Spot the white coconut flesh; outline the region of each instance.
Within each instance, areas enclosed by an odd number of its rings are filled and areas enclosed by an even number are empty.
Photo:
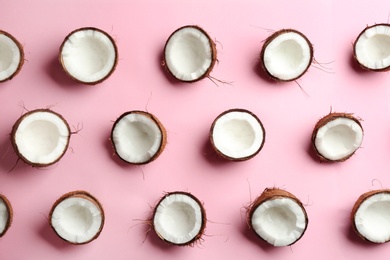
[[[379,70],[384,69],[390,66],[390,25],[377,25],[368,28],[361,33],[357,40],[355,44],[355,55],[358,62],[365,67],[369,69],[375,70]]]
[[[14,141],[19,154],[28,162],[32,164],[47,165],[51,164],[61,158],[67,149],[70,135],[69,127],[62,117],[56,114],[48,111],[38,111],[36,112],[29,113],[23,117],[14,133]]]
[[[364,238],[375,243],[382,243],[386,242],[390,240],[390,193],[377,193],[364,200],[360,205],[357,210],[354,216],[354,220],[356,229],[360,234]]]
[[[260,204],[253,212],[251,220],[252,229],[263,239],[274,246],[285,246],[290,245],[297,241],[302,236],[306,229],[307,224],[305,212],[297,202],[289,198],[279,198],[268,200]]]
[[[87,83],[94,83],[102,80],[108,76],[113,70],[116,64],[117,56],[116,48],[113,41],[107,34],[95,29],[84,29],[76,31],[68,37],[63,45],[61,52],[61,59],[65,70],[75,79]]]
[[[295,79],[304,74],[304,73],[310,65],[312,58],[311,45],[302,35],[296,32],[291,31],[287,32],[281,33],[268,43],[264,50],[263,59],[264,65],[269,74],[280,80],[287,81]]]
[[[317,133],[315,139],[315,146],[318,153],[322,155],[325,159],[336,161],[350,156],[360,147],[363,140],[363,130],[361,126],[354,120],[349,118],[343,117],[339,117],[333,120],[332,120],[321,127],[317,130]]]
[[[0,235],[3,234],[3,233],[7,227],[7,226],[9,222],[9,213],[8,208],[5,202],[1,197],[0,200]]]
[[[213,52],[212,43],[209,37],[201,30],[195,27],[187,26],[189,27],[184,27],[178,30],[171,35],[165,47],[165,63],[170,72],[178,79],[184,81],[193,81],[198,79],[205,75],[212,65],[213,61]]]
[[[97,234],[99,234],[102,228],[103,222],[103,218],[101,209],[95,203],[88,199],[77,197],[69,197],[57,204],[51,215],[51,225],[59,236],[65,240],[76,244],[80,244],[88,242],[95,238]]]
[[[213,126],[212,133],[213,144],[218,151],[224,155],[231,158],[240,159],[249,157],[257,153],[263,144],[265,136],[264,130],[260,122],[252,114],[245,111],[230,111],[218,117]]]
[[[149,115],[142,113],[129,113],[122,117],[116,122],[112,132],[112,140],[117,154],[124,160],[130,163],[145,163],[151,160],[160,150],[162,145],[163,133],[157,122],[152,119]]]
[[[4,34],[0,34],[0,81],[6,80],[7,79],[11,77],[18,70],[21,60],[21,51],[19,48],[18,44],[11,38]]]
[[[201,207],[195,199],[185,194],[177,193],[173,193],[163,199],[156,208],[153,220],[153,224],[155,231],[160,238],[171,243],[180,245],[189,243],[191,241],[201,233],[203,225],[203,215]]]

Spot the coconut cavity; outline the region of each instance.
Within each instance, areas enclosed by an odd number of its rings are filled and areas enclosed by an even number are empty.
[[[112,37],[107,33],[99,29],[91,27],[87,27],[72,31],[64,40],[60,48],[60,61],[62,66],[66,73],[79,82],[93,85],[101,82],[108,78],[114,71],[118,60],[118,54],[116,45]]]
[[[313,49],[312,45],[306,36],[300,32],[292,29],[283,29],[274,33],[265,40],[260,56],[263,68],[270,77],[278,81],[292,81],[301,77],[309,68],[313,60]]]
[[[64,240],[72,244],[83,244],[88,243],[97,238],[100,234],[103,228],[104,222],[104,212],[102,207],[98,200],[86,191],[75,191],[63,195],[54,203],[49,216],[49,220],[52,227],[58,236]]]
[[[113,126],[111,134],[111,140],[116,154],[124,161],[131,164],[146,164],[156,159],[161,154],[165,147],[167,140],[166,130],[158,119],[153,115],[147,112],[141,111],[129,111],[121,115],[116,121]]]
[[[292,194],[286,191],[276,188],[267,188],[251,205],[248,209],[248,223],[250,227],[261,239],[274,246],[285,246],[292,245],[300,239],[306,231],[308,223],[308,217],[302,203]]]
[[[390,69],[390,24],[375,24],[377,25],[370,26],[364,29],[359,35],[355,41],[353,49],[354,49],[354,56],[356,60],[362,68],[369,70],[376,71],[385,71]]]
[[[226,159],[236,161],[248,160],[260,152],[265,142],[265,130],[261,122],[257,116],[248,110],[240,109],[231,109],[222,113],[216,118],[212,124],[209,135],[210,141],[217,154]]]
[[[216,51],[215,44],[208,34],[201,28],[197,26],[189,25],[180,28],[173,32],[168,39],[165,45],[164,52],[164,63],[168,71],[179,81],[192,82],[200,80],[208,76],[216,63]]]
[[[9,201],[4,195],[0,194],[0,237],[4,236],[7,231],[11,225],[13,217],[13,212],[12,207]]]
[[[59,161],[65,153],[69,144],[71,133],[69,126],[65,119],[59,114],[48,109],[36,109],[28,112],[21,116],[16,122],[13,127],[11,135],[11,141],[17,155],[25,162],[35,167],[42,167],[51,165]]]
[[[191,245],[201,238],[204,232],[206,224],[206,214],[202,204],[196,197],[189,193],[178,191],[167,193],[158,203],[154,210],[152,221],[152,226],[159,238],[168,243],[181,246]]]
[[[375,243],[384,243],[390,241],[390,190],[386,189],[376,190],[364,193],[358,198],[353,207],[351,216],[353,228],[358,235],[363,239]]]
[[[4,82],[4,81],[12,79],[21,69],[24,62],[24,54],[22,45],[13,36],[8,33],[4,31],[0,30],[0,82]]]
[[[318,121],[314,128],[312,136],[312,144],[317,154],[321,160],[337,162],[344,161],[352,156],[361,145],[363,140],[363,129],[358,119],[347,113],[331,113]]]

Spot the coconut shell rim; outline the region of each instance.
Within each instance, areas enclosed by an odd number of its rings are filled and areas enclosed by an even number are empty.
[[[112,127],[110,135],[110,139],[115,155],[117,155],[120,159],[126,163],[133,165],[144,165],[150,163],[155,160],[161,155],[165,148],[167,143],[167,132],[164,126],[158,118],[152,114],[152,113],[140,110],[133,110],[122,113],[117,119],[116,119]],[[113,133],[115,129],[115,128],[119,121],[129,114],[141,114],[149,118],[156,123],[161,133],[162,138],[160,143],[159,148],[157,151],[151,158],[144,162],[130,162],[121,157],[117,151],[115,144],[113,140]]]
[[[11,226],[13,221],[13,209],[11,204],[9,200],[5,195],[1,194],[0,195],[0,199],[2,199],[5,205],[6,209],[8,213],[8,219],[5,226],[4,230],[0,233],[0,238],[4,236]]]
[[[277,31],[273,33],[269,36],[265,40],[260,53],[261,66],[266,73],[269,77],[277,82],[289,82],[294,81],[298,79],[303,76],[307,72],[311,65],[314,59],[314,50],[313,45],[308,38],[308,37],[301,32],[295,29],[287,28],[289,29],[282,29]],[[295,33],[301,36],[307,43],[309,47],[310,51],[310,60],[308,64],[308,65],[303,72],[296,77],[295,78],[284,80],[286,79],[281,79],[271,74],[268,70],[265,65],[264,58],[264,54],[266,49],[270,43],[271,42],[275,39],[282,34],[287,33],[291,33],[289,32]]]
[[[274,246],[267,241],[256,232],[255,231],[252,225],[252,221],[253,215],[256,209],[263,203],[267,201],[272,200],[283,198],[287,198],[291,199],[298,204],[298,205],[302,210],[304,214],[306,224],[304,229],[302,232],[301,236],[291,243],[285,246],[290,246],[294,244],[300,240],[304,235],[306,231],[309,224],[309,220],[307,212],[302,202],[293,194],[285,190],[278,188],[274,187],[272,188],[267,188],[248,206],[247,211],[247,222],[250,229],[253,230],[257,237],[258,237],[265,242],[273,246]]]
[[[68,149],[72,133],[69,125],[65,118],[60,114],[50,109],[45,108],[43,109],[37,109],[31,110],[27,112],[20,116],[14,124],[12,128],[11,135],[11,142],[15,152],[19,158],[27,164],[34,167],[46,167],[54,164],[60,161],[65,154]],[[53,114],[60,118],[63,121],[67,128],[69,134],[67,139],[67,143],[64,149],[62,154],[55,160],[53,162],[42,164],[44,163],[34,163],[29,160],[21,153],[20,152],[15,139],[15,135],[21,122],[27,117],[34,113],[38,113],[41,112],[45,112]]]
[[[377,72],[385,72],[390,70],[390,65],[386,67],[379,69],[375,69],[367,67],[361,63],[359,61],[357,57],[356,46],[357,41],[360,39],[360,38],[367,30],[377,26],[385,26],[390,28],[390,24],[388,23],[378,23],[380,24],[375,24],[368,26],[361,31],[355,40],[353,44],[353,56],[355,60],[361,68],[368,71]]]
[[[364,129],[359,119],[354,116],[353,117],[353,113],[332,112],[318,120],[314,127],[312,134],[311,141],[312,146],[317,155],[321,161],[330,162],[343,162],[352,157],[359,148],[358,148],[352,153],[351,154],[339,159],[335,160],[331,160],[322,155],[317,149],[315,145],[315,140],[319,129],[331,121],[332,121],[338,118],[345,118],[350,119],[357,123],[362,130],[363,135],[364,137]]]
[[[96,27],[81,27],[72,31],[66,35],[63,41],[60,46],[59,51],[58,59],[64,72],[71,78],[77,82],[80,83],[88,85],[96,85],[103,82],[104,81],[110,77],[116,69],[118,62],[118,48],[115,41],[111,35],[105,31]],[[67,70],[62,58],[62,51],[65,44],[68,40],[73,34],[84,30],[92,30],[97,31],[103,34],[109,39],[112,44],[114,48],[115,54],[115,58],[114,63],[111,69],[107,75],[100,79],[96,81],[89,82],[83,81],[75,77]]]
[[[191,246],[201,239],[204,234],[206,228],[207,218],[206,211],[203,204],[197,197],[192,194],[188,192],[182,191],[175,191],[171,192],[167,192],[161,197],[153,208],[152,216],[150,220],[151,226],[152,228],[160,239],[170,245],[181,246]],[[195,201],[199,206],[201,211],[202,218],[201,219],[202,223],[198,234],[192,239],[191,240],[184,243],[177,244],[165,239],[165,238],[158,233],[155,229],[154,223],[154,219],[156,214],[156,211],[158,207],[163,200],[172,195],[184,195],[189,197]]]
[[[4,79],[0,80],[0,83],[13,79],[21,70],[24,64],[24,59],[25,55],[24,53],[24,49],[21,43],[12,35],[6,31],[2,30],[0,30],[0,34],[2,34],[8,37],[9,38],[17,45],[20,55],[19,63],[17,69],[11,75]]]
[[[380,193],[390,194],[390,189],[376,189],[378,190],[374,190],[366,192],[360,195],[356,201],[355,202],[353,207],[351,211],[351,219],[352,227],[354,231],[358,236],[359,237],[365,241],[366,241],[377,244],[381,244],[390,242],[390,238],[386,241],[380,243],[370,240],[361,234],[357,229],[355,221],[355,216],[358,209],[360,208],[361,204],[365,202],[366,200],[375,195],[382,194]]]
[[[263,149],[266,139],[266,131],[264,126],[262,122],[257,115],[250,111],[246,109],[238,108],[233,108],[224,111],[221,113],[216,117],[211,125],[209,132],[209,140],[212,146],[216,152],[219,156],[230,161],[238,162],[241,161],[245,161],[251,159],[261,152],[260,151]],[[263,140],[260,146],[256,152],[248,156],[237,158],[236,158],[226,155],[217,148],[214,142],[213,134],[215,125],[220,118],[231,112],[241,112],[249,114],[257,121],[262,129],[263,133]]]
[[[217,52],[216,45],[215,43],[207,32],[201,27],[197,25],[186,25],[180,27],[170,34],[170,35],[166,41],[164,46],[163,53],[163,59],[162,63],[164,67],[169,73],[169,74],[177,80],[181,82],[188,83],[193,83],[201,80],[209,76],[215,65],[217,60]],[[210,48],[212,55],[211,59],[211,63],[208,69],[199,77],[195,79],[191,80],[183,80],[178,78],[172,73],[167,64],[166,59],[166,48],[168,43],[174,34],[181,30],[187,28],[192,28],[200,31],[204,35],[208,38],[210,44]]]
[[[86,244],[91,242],[99,237],[103,229],[105,222],[105,214],[102,205],[98,199],[90,193],[84,190],[76,190],[74,191],[68,192],[59,197],[54,203],[51,208],[49,215],[49,223],[51,227],[57,235],[60,238],[70,244],[77,245],[81,245]],[[55,209],[59,204],[60,203],[69,198],[82,198],[88,200],[94,204],[99,210],[101,214],[101,217],[102,221],[99,229],[95,236],[88,240],[80,243],[70,241],[64,238],[58,234],[56,230],[52,224],[52,215]]]

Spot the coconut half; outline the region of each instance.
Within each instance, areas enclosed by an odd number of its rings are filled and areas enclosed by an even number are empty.
[[[22,45],[10,34],[4,31],[0,30],[0,83],[11,79],[18,74],[22,67],[24,63],[24,54]]]
[[[276,188],[267,188],[251,205],[248,210],[248,222],[250,227],[261,239],[274,246],[288,246],[297,242],[304,234],[308,225],[308,217],[302,203],[292,194],[284,190]]]
[[[17,120],[12,129],[11,140],[13,147],[17,155],[26,163],[35,167],[42,167],[51,165],[59,161],[65,153],[69,144],[71,133],[69,126],[65,119],[60,114],[48,109],[38,109],[27,112]]]
[[[164,241],[170,244],[178,245],[180,246],[191,245],[200,239],[204,232],[207,220],[205,211],[201,202],[193,195],[187,192],[176,191],[168,193],[160,200],[154,210],[152,221],[152,226],[157,235]]]
[[[13,218],[13,210],[11,205],[9,201],[4,195],[0,194],[0,237],[4,236],[7,231],[11,225]]]
[[[262,148],[265,142],[265,130],[262,123],[256,115],[249,111],[244,109],[231,109],[222,113],[216,118],[212,124],[209,135],[210,141],[217,154],[226,159],[236,161],[248,160],[258,154]]]
[[[324,161],[339,162],[344,161],[351,157],[362,144],[364,132],[362,126],[357,118],[355,118],[352,114],[344,113],[331,113],[318,121],[314,128],[312,136],[312,143],[315,150],[320,159]]]
[[[180,81],[193,82],[203,79],[209,75],[215,64],[217,54],[215,44],[208,34],[200,27],[192,25],[188,25],[180,28],[173,32],[168,39],[165,45],[164,52],[164,59],[163,63],[166,67],[169,73],[171,74]]]
[[[106,79],[112,74],[116,67],[118,59],[118,54],[116,45],[112,37],[107,33],[97,28],[89,27],[77,29],[66,36],[60,48],[60,63],[67,74],[77,81],[83,83],[92,85],[100,83]]]
[[[114,123],[111,133],[111,140],[116,154],[124,161],[131,164],[146,164],[156,159],[161,154],[165,147],[167,140],[166,130],[158,119],[153,115],[147,112],[141,111],[129,111],[121,115]]]
[[[300,32],[293,29],[283,29],[274,33],[265,40],[260,56],[263,68],[270,77],[277,81],[292,81],[298,79],[308,70],[313,60],[313,46],[306,36]]]
[[[49,217],[50,224],[58,236],[67,242],[74,244],[85,244],[90,242],[98,237],[103,229],[105,217],[104,216],[104,212],[102,206],[97,199],[87,192],[85,191],[74,191],[63,195],[56,201],[52,207]]]
[[[390,190],[386,189],[376,190],[364,193],[358,199],[355,203],[351,215],[353,227],[356,232],[359,236],[365,240],[375,243],[384,243],[390,241]]]
[[[377,24],[372,26],[366,27],[359,35],[355,41],[354,46],[353,44],[354,57],[361,67],[368,70],[375,71],[386,71],[390,69],[390,24]]]

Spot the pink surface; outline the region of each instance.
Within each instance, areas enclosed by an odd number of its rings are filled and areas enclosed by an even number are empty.
[[[1,29],[13,34],[25,47],[26,61],[18,77],[0,85],[0,192],[8,197],[14,209],[14,222],[6,235],[0,239],[0,259],[240,259],[388,259],[390,245],[373,245],[362,241],[350,230],[350,212],[357,197],[365,191],[390,186],[390,101],[390,75],[386,73],[371,73],[360,70],[352,60],[352,43],[364,26],[387,21],[390,8],[389,0],[365,1],[298,0],[294,1],[209,1],[151,1],[99,0],[39,1],[9,1],[0,8]],[[9,140],[12,125],[24,111],[22,105],[29,109],[48,107],[63,115],[72,126],[83,125],[82,132],[71,137],[71,148],[59,163],[46,169],[34,169],[20,162],[13,171],[9,172],[17,160]],[[310,219],[308,228],[302,239],[292,247],[272,248],[261,241],[247,229],[242,208],[265,188],[272,185],[286,189],[304,201]],[[80,85],[67,78],[57,62],[58,49],[64,37],[72,30],[84,26],[95,26],[110,33],[117,42],[120,58],[116,71],[108,80],[97,86]],[[165,39],[177,28],[187,24],[196,24],[204,28],[217,42],[219,62],[211,73],[213,77],[226,81],[232,81],[234,85],[214,84],[208,79],[192,84],[178,83],[167,76],[160,65]],[[150,208],[165,192],[176,190],[189,191],[203,201],[209,218],[203,244],[184,248],[164,245],[151,231],[144,241],[149,226],[142,223],[150,216]],[[304,33],[314,45],[316,61],[326,64],[335,73],[327,73],[313,67],[298,81],[308,96],[294,83],[276,84],[267,80],[259,70],[258,59],[263,40],[270,34],[263,28],[271,29],[294,28]],[[108,136],[114,121],[121,113],[135,109],[147,110],[157,116],[168,130],[168,145],[160,157],[149,165],[138,167],[126,165],[113,155]],[[226,162],[217,158],[208,144],[208,132],[213,119],[224,110],[237,107],[251,110],[262,120],[267,133],[265,147],[254,159],[240,163]],[[77,189],[85,189],[97,197],[103,205],[106,213],[106,223],[99,238],[89,244],[80,246],[68,245],[56,236],[49,226],[46,218],[53,203],[62,194]],[[309,147],[312,129],[317,120],[331,110],[341,112],[352,112],[362,119],[365,135],[362,148],[349,161],[333,164],[319,163]]]

